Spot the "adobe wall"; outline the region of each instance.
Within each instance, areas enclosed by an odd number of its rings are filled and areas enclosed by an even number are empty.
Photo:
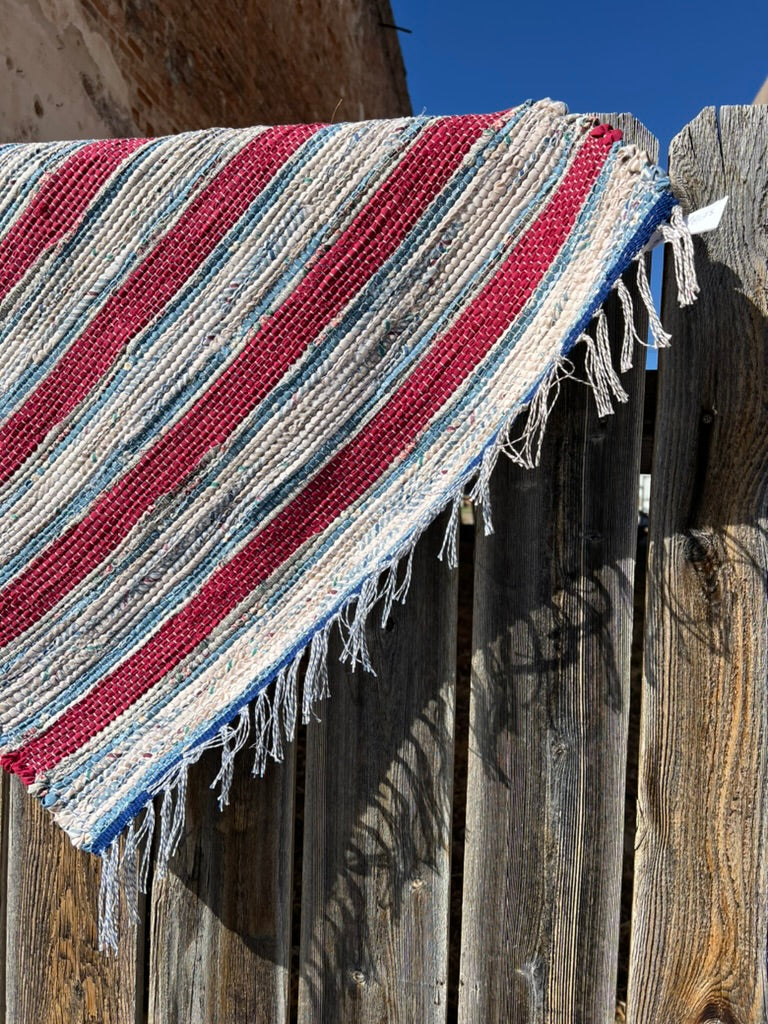
[[[161,0],[2,0],[0,7],[0,141],[103,137],[111,135],[157,135],[202,127],[388,117],[411,112],[397,33],[381,24],[393,21],[388,0]]]

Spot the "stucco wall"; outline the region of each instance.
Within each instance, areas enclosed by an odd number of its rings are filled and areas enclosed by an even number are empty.
[[[5,141],[161,134],[216,125],[240,126],[249,124],[341,120],[391,116],[411,112],[397,34],[380,23],[393,21],[388,0],[73,0],[0,0],[0,138]]]

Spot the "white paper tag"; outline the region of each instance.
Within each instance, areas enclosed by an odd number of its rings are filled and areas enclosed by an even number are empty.
[[[691,234],[699,234],[714,230],[719,226],[723,212],[728,201],[728,195],[709,205],[693,212],[684,218]]]
[[[708,232],[716,229],[719,225],[729,197],[727,195],[707,206],[694,211],[683,219],[692,235]],[[658,229],[651,237],[642,251],[649,252],[664,242],[662,234]]]

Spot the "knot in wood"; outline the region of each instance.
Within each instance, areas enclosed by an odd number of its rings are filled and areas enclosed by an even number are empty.
[[[553,767],[560,768],[572,752],[573,748],[572,742],[566,737],[559,735],[550,739],[549,746],[549,753]]]
[[[720,576],[723,563],[721,555],[718,549],[716,535],[710,530],[691,528],[685,532],[684,556],[695,572],[705,596],[712,602],[720,588]]]
[[[700,1014],[696,1019],[696,1024],[738,1024],[734,1015],[723,1003],[721,999],[715,1002],[709,1001]]]

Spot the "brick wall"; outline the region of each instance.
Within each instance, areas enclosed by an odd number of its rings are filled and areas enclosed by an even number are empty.
[[[82,138],[133,134],[156,135],[203,127],[387,117],[411,112],[397,34],[381,24],[393,22],[388,0],[149,0],[2,0],[0,39],[0,140]]]

